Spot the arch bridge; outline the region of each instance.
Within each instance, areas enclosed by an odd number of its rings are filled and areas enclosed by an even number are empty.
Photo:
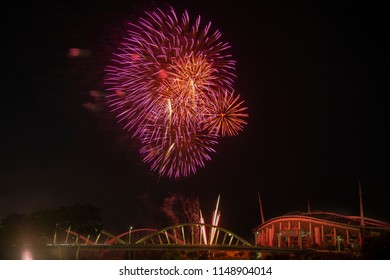
[[[128,231],[115,235],[103,230],[95,236],[84,236],[73,231],[69,227],[62,236],[56,231],[53,243],[47,245],[47,247],[55,249],[58,253],[58,258],[74,258],[78,259],[81,249],[85,252],[96,252],[98,255],[110,253],[115,254],[114,251],[131,252],[163,251],[201,252],[226,252],[230,251],[235,252],[256,252],[254,253],[266,252],[294,254],[302,254],[306,251],[293,248],[274,248],[254,245],[231,231],[221,227],[203,223],[181,223],[183,224],[172,225],[159,230],[147,228],[133,229],[131,226]],[[101,257],[105,259],[111,257]]]
[[[103,230],[96,236],[87,235],[87,237],[71,230],[70,228],[66,230],[66,234],[62,236],[62,241],[56,232],[53,243],[47,245],[78,246],[82,246],[86,248],[103,248],[144,249],[156,249],[160,248],[165,249],[172,247],[179,248],[177,247],[187,248],[191,247],[202,248],[217,247],[222,248],[234,248],[250,247],[254,246],[241,237],[231,231],[221,227],[202,223],[181,223],[183,224],[172,225],[159,230],[147,228],[135,229],[129,228],[129,230],[118,235],[114,235],[104,230]]]

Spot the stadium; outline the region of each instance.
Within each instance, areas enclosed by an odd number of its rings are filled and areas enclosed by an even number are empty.
[[[367,246],[373,240],[382,247],[386,247],[386,243],[380,242],[386,239],[390,232],[390,224],[386,222],[364,216],[361,192],[359,189],[360,201],[360,216],[349,216],[331,212],[321,211],[311,211],[309,206],[307,212],[293,212],[264,221],[260,197],[259,198],[262,223],[253,230],[255,235],[255,245],[262,247],[285,248],[310,249],[321,250],[335,252],[358,253]]]

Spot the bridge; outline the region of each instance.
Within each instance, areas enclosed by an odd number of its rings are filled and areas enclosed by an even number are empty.
[[[221,227],[203,223],[181,223],[183,224],[172,225],[159,230],[147,228],[134,229],[130,226],[129,230],[118,235],[114,235],[104,230],[95,236],[85,236],[73,231],[69,228],[61,235],[59,231],[55,233],[53,243],[46,244],[48,248],[55,248],[58,252],[58,258],[64,258],[65,255],[69,256],[73,254],[73,258],[79,259],[81,251],[87,252],[108,252],[121,251],[129,253],[144,252],[148,251],[193,252],[244,252],[248,253],[252,252],[256,254],[266,252],[289,254],[301,254],[307,252],[305,250],[290,248],[276,248],[254,245],[231,231]]]

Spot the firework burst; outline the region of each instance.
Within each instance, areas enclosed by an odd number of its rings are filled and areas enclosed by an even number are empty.
[[[239,134],[239,132],[243,130],[243,126],[248,123],[246,123],[245,118],[249,115],[245,112],[247,108],[242,106],[244,102],[243,100],[239,101],[240,95],[235,96],[225,91],[218,94],[210,96],[210,100],[206,103],[206,107],[209,109],[205,111],[203,122],[204,129],[208,131],[213,134],[224,136],[234,136]]]
[[[187,11],[183,11],[180,20],[172,8],[166,12],[160,9],[148,12],[135,23],[130,23],[127,35],[114,55],[112,62],[107,68],[105,82],[110,93],[107,100],[110,107],[116,114],[118,121],[124,124],[124,128],[130,131],[134,137],[139,139],[141,144],[140,151],[146,163],[150,164],[151,169],[162,175],[173,177],[187,176],[196,173],[197,169],[204,166],[214,152],[219,137],[237,135],[246,123],[246,109],[233,90],[235,63],[228,51],[231,45],[221,40],[221,34],[218,30],[210,33],[211,22],[202,28],[200,15],[192,24]]]

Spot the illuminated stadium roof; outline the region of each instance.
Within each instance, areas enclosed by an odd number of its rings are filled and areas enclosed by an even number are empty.
[[[347,216],[331,212],[317,211],[308,212],[294,211],[296,212],[291,212],[281,216],[270,219],[266,223],[270,222],[276,219],[279,219],[283,217],[304,217],[337,223],[354,226],[361,226],[361,216]],[[365,226],[381,228],[390,228],[390,224],[383,221],[378,220],[366,217],[364,217],[364,222]]]

